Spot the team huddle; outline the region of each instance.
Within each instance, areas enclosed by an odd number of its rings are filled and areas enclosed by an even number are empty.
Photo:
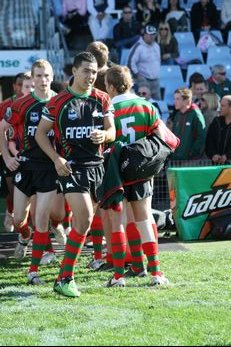
[[[121,186],[122,198],[117,208],[99,208],[102,197],[102,185],[108,197],[112,191],[112,184],[116,185],[116,177],[112,177],[109,185],[105,187],[105,176],[107,168],[104,152],[110,147],[112,153],[116,143],[129,144],[154,132],[161,137],[159,114],[153,105],[131,92],[133,83],[130,71],[126,66],[115,65],[106,69],[104,79],[106,92],[94,87],[99,67],[95,56],[87,50],[75,56],[72,69],[72,83],[57,95],[51,88],[53,73],[52,67],[47,60],[36,60],[32,66],[31,73],[33,84],[33,91],[10,102],[1,118],[0,127],[0,147],[6,170],[6,175],[13,184],[12,206],[14,215],[14,227],[18,234],[18,243],[15,250],[15,257],[20,261],[26,254],[28,245],[33,235],[31,263],[28,272],[28,284],[39,285],[44,283],[39,275],[39,266],[43,263],[45,254],[51,247],[50,230],[54,233],[58,241],[65,246],[64,256],[53,288],[55,292],[68,297],[76,297],[80,295],[74,277],[75,266],[92,225],[93,220],[101,220],[107,245],[107,251],[111,256],[114,271],[113,276],[106,282],[106,287],[124,287],[126,276],[147,276],[145,262],[146,258],[151,277],[151,285],[167,285],[168,280],[161,271],[158,253],[158,233],[156,224],[152,214],[151,205],[153,190],[153,177]],[[72,215],[72,221],[67,234],[63,223],[68,213]],[[132,265],[126,274],[125,267],[128,248]],[[14,142],[14,151],[11,151],[10,142]],[[96,265],[103,260],[95,258]]]

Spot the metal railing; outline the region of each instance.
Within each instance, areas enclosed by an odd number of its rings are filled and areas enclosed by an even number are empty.
[[[154,177],[154,186],[152,203],[152,207],[155,209],[160,210],[162,211],[170,208],[169,194],[167,176],[167,170],[168,168],[177,167],[197,167],[214,166],[213,162],[211,160],[207,159],[199,159],[197,160],[170,160],[167,165],[165,169],[166,170],[161,171],[160,174]],[[231,161],[230,160],[227,164],[227,165],[231,165]]]

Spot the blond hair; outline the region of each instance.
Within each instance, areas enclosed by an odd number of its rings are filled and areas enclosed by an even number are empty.
[[[47,60],[43,59],[39,59],[35,61],[32,66],[31,71],[31,75],[33,78],[34,74],[35,68],[43,68],[48,67],[52,73],[53,76],[53,69],[51,65]]]

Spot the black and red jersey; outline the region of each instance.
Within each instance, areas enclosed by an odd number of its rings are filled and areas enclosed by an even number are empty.
[[[17,95],[12,95],[12,96],[6,99],[2,102],[0,104],[0,121],[4,118],[7,108],[11,106],[12,102],[15,100],[16,96]]]
[[[19,148],[19,155],[29,160],[30,164],[34,163],[41,165],[42,163],[45,165],[51,162],[50,158],[44,153],[38,145],[35,139],[35,135],[37,127],[42,115],[43,108],[49,100],[40,99],[32,92],[28,95],[20,98],[16,100],[12,103],[10,108],[7,109],[4,117],[7,122],[13,126],[16,131],[17,135],[17,140]],[[54,133],[52,130],[49,137],[52,143],[54,142]],[[56,94],[54,92],[53,96]]]
[[[103,161],[101,146],[93,144],[90,138],[91,132],[95,129],[104,129],[104,116],[113,116],[113,108],[108,94],[95,88],[94,87],[90,93],[81,94],[77,94],[69,87],[51,99],[46,108],[44,107],[43,118],[48,120],[54,122],[55,135],[62,150],[60,154],[67,160],[73,164],[79,166],[95,166]]]

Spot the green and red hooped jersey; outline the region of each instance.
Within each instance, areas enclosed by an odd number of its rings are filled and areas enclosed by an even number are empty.
[[[35,135],[37,128],[39,122],[42,116],[42,111],[44,107],[49,100],[39,99],[32,91],[29,95],[16,99],[6,111],[4,118],[14,129],[17,138],[16,140],[19,147],[19,155],[27,158],[34,162],[50,162],[49,158],[41,149],[38,145],[35,139]],[[49,135],[50,141],[54,144],[54,132],[52,131]],[[57,95],[53,91],[52,96]]]
[[[114,111],[108,94],[100,90],[93,88],[90,93],[77,94],[69,87],[50,100],[43,112],[43,118],[48,120],[54,122],[54,127],[56,140],[60,145],[59,152],[64,158],[73,164],[79,166],[96,166],[103,162],[103,155],[101,146],[93,144],[90,138],[91,132],[95,129],[104,129],[104,117],[109,116],[113,117]]]
[[[128,144],[133,143],[151,133],[153,129],[157,127],[159,123],[159,113],[157,109],[150,103],[143,98],[131,93],[127,93],[114,97],[112,101],[115,111],[114,117],[115,121],[116,131],[116,140]]]

